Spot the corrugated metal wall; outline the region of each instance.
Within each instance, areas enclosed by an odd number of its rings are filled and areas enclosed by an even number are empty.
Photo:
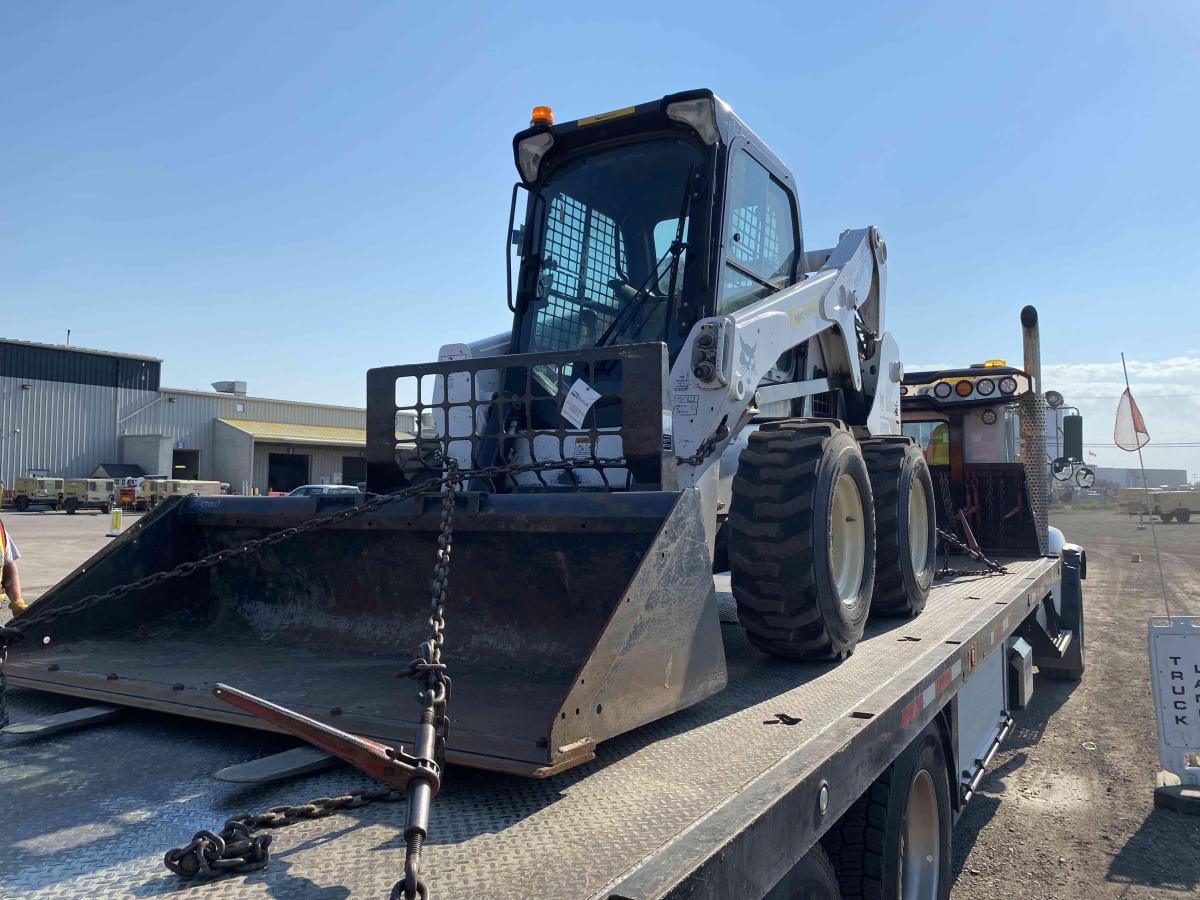
[[[32,469],[45,469],[56,475],[86,476],[100,463],[119,461],[117,443],[118,419],[155,398],[155,393],[146,391],[131,391],[113,387],[2,377],[0,381],[0,477],[9,485]]]
[[[110,354],[78,348],[59,347],[0,339],[0,377],[20,378],[26,381],[37,380],[153,391],[159,388],[161,361],[154,359]]]
[[[365,410],[166,389],[156,392],[81,384],[0,377],[0,477],[8,485],[34,468],[69,477],[87,476],[102,462],[120,462],[118,440],[120,433],[168,435],[174,445],[200,450],[200,478],[227,481],[214,467],[213,438],[215,418],[255,420],[289,424],[324,425],[365,429]],[[327,474],[340,471],[342,451],[330,454],[338,458]]]

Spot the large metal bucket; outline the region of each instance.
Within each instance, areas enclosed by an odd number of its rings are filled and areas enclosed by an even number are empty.
[[[592,758],[596,743],[686,707],[720,690],[725,685],[725,661],[698,494],[691,490],[618,493],[460,494],[455,516],[444,653],[453,685],[447,758],[454,763],[542,777]],[[336,727],[393,744],[410,742],[419,712],[415,682],[397,677],[428,633],[429,594],[442,499],[435,495],[393,503],[335,526],[300,535],[258,553],[62,617],[13,647],[6,670],[13,685],[256,727],[265,725],[212,697],[213,684],[225,682]],[[27,615],[65,604],[356,502],[334,496],[298,498],[197,497],[168,501],[47,593]]]

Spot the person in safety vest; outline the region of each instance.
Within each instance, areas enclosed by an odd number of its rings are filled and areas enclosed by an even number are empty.
[[[949,465],[949,429],[947,424],[943,422],[937,425],[932,431],[927,445],[924,450],[925,459],[929,465]]]
[[[2,521],[0,521],[0,558],[2,558],[2,571],[0,571],[0,595],[6,595],[13,615],[17,615],[27,609],[28,605],[23,597],[17,562],[21,555],[15,544],[6,532]]]

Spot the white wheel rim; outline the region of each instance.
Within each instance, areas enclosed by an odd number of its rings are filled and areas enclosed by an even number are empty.
[[[929,772],[922,768],[916,775],[910,787],[900,854],[900,895],[903,900],[920,900],[938,897],[940,869],[941,835],[939,810],[935,786]]]
[[[907,512],[910,556],[914,575],[919,575],[924,572],[929,560],[929,520],[927,496],[924,484],[920,479],[914,477],[910,487]]]
[[[845,604],[855,600],[860,590],[865,559],[865,526],[861,494],[853,477],[848,474],[841,474],[835,484],[832,501],[830,557],[831,570],[839,598]]]

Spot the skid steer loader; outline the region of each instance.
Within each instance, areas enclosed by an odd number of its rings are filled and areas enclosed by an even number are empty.
[[[839,659],[853,651],[869,612],[910,617],[922,609],[932,580],[935,554],[934,499],[927,464],[898,423],[902,366],[896,342],[884,329],[887,248],[875,227],[844,231],[833,248],[809,251],[803,242],[793,175],[712,91],[697,90],[560,125],[544,107],[512,142],[518,174],[509,228],[521,264],[508,294],[514,325],[502,336],[443,347],[436,363],[372,369],[367,381],[368,495],[382,496],[441,479],[449,466],[474,472],[453,498],[453,556],[445,618],[445,660],[454,683],[447,760],[490,769],[543,777],[592,758],[596,743],[702,700],[725,686],[725,662],[711,571],[729,569],[741,624],[755,647],[793,659]],[[418,712],[394,676],[428,628],[429,574],[445,523],[436,489],[350,516],[135,592],[84,605],[81,599],[222,550],[231,552],[309,518],[372,502],[350,496],[171,498],[42,598],[33,611],[64,613],[14,646],[6,669],[12,684],[259,727],[271,726],[212,696],[216,682],[227,682],[336,728],[380,740],[408,740]],[[415,436],[396,428],[413,417],[422,424]],[[523,225],[514,229],[519,193],[525,192]]]

